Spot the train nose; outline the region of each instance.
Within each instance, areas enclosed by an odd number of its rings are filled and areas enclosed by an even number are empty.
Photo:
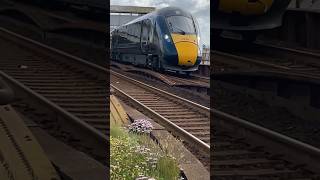
[[[197,36],[195,35],[188,35],[172,34],[172,37],[177,51],[178,57],[178,65],[183,66],[192,66],[196,63],[198,52]]]
[[[192,66],[196,63],[197,55],[198,51],[197,50],[198,46],[196,44],[189,42],[178,42],[180,43],[176,43],[176,47],[178,55],[178,65],[185,66]]]

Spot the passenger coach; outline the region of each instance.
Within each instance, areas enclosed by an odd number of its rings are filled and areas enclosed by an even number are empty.
[[[197,70],[201,60],[200,39],[199,27],[195,18],[189,13],[178,8],[171,7],[167,7],[140,17],[114,30],[111,34],[112,38],[111,45],[111,58],[117,61],[128,62],[137,65],[149,67],[161,71],[165,70],[189,73]]]

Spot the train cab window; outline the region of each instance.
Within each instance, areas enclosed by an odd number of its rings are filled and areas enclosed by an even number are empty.
[[[192,19],[184,16],[171,16],[166,18],[167,23],[171,32],[171,33],[188,34],[195,34],[196,32],[194,23]]]

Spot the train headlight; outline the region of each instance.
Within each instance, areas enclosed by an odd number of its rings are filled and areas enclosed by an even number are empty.
[[[170,38],[166,33],[164,36],[164,39],[168,41],[169,42],[170,42]]]

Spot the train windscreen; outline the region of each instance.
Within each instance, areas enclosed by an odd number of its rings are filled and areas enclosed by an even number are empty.
[[[171,33],[188,34],[196,34],[196,32],[194,24],[192,19],[184,16],[171,16],[166,18],[169,28],[171,32]]]

